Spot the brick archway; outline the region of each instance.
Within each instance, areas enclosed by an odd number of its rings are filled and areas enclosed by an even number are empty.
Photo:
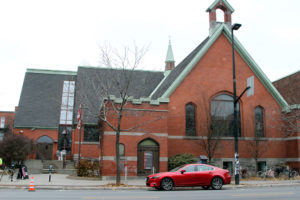
[[[39,138],[38,137],[37,144],[36,155],[36,159],[47,160],[52,160],[53,146],[53,140],[49,137],[44,135]]]
[[[148,175],[154,172],[159,172],[159,157],[160,151],[159,144],[154,140],[150,138],[149,138],[142,140],[138,145],[138,149],[137,156],[138,154],[137,167],[137,174],[140,175]]]

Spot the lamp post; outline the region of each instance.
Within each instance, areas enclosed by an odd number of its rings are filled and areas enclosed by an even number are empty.
[[[241,26],[241,24],[238,24],[236,23],[231,26],[232,45],[232,54],[233,72],[233,93],[234,119],[234,136],[235,152],[234,156],[235,164],[235,184],[238,185],[239,185],[239,160],[238,143],[238,130],[237,111],[237,102],[236,87],[236,83],[235,64],[234,45],[234,30],[238,30]]]

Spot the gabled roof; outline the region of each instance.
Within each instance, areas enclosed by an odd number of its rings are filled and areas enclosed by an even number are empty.
[[[206,11],[209,12],[220,2],[225,4],[228,9],[229,9],[232,14],[234,11],[233,7],[225,0],[216,0],[208,7]]]
[[[215,32],[212,33],[210,37],[207,38],[173,70],[164,81],[163,83],[159,84],[158,88],[156,88],[156,92],[152,95],[152,98],[169,98],[174,91],[180,84],[193,68],[200,60],[208,50],[221,34],[224,34],[231,43],[231,33],[227,26],[223,23],[218,25],[215,29]],[[258,78],[270,93],[275,99],[282,109],[284,109],[289,106],[287,103],[273,85],[254,60],[241,44],[235,36],[235,45],[236,49],[241,56],[248,65],[253,72]]]

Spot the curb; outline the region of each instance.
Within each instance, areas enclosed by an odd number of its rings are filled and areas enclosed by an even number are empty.
[[[80,185],[76,186],[72,185],[35,185],[35,190],[41,190],[39,189],[46,190],[142,190],[151,189],[145,186],[129,186],[125,187],[119,186],[121,187],[115,187],[100,185],[90,185],[92,186]],[[28,190],[29,186],[27,185],[0,185],[0,190],[3,189],[24,189]]]
[[[52,186],[46,185],[35,185],[35,189],[38,190],[156,190],[154,189],[149,187],[143,186],[135,186],[131,185],[125,186],[115,187],[100,185],[96,186],[96,185],[89,186],[77,185],[79,186],[69,185],[50,185]],[[285,187],[296,186],[300,186],[300,183],[291,183],[287,184],[256,184],[258,185],[253,184],[249,184],[231,185],[233,184],[223,186],[223,189],[235,189],[244,188],[265,187]],[[3,189],[24,189],[28,190],[29,186],[27,185],[0,185],[0,190]],[[175,190],[202,190],[202,187],[176,187]]]

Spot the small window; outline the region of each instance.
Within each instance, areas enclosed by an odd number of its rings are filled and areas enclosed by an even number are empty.
[[[0,141],[2,141],[4,136],[4,132],[0,131]]]
[[[264,161],[259,161],[257,164],[257,171],[266,171],[266,162]]]
[[[263,112],[263,108],[261,106],[257,106],[255,109],[255,136],[258,137],[264,137],[264,122],[263,117],[264,119],[263,114],[264,116]]]
[[[97,125],[93,126],[85,125],[84,128],[84,141],[87,142],[98,142],[99,140],[99,129]]]
[[[186,105],[186,135],[189,136],[195,136],[196,134],[196,130],[195,113],[195,105],[191,103],[190,103]]]
[[[224,161],[223,164],[223,169],[225,169],[229,170],[230,174],[233,175],[233,163],[230,161]]]
[[[125,145],[121,143],[119,145],[119,155],[123,157],[125,156]]]
[[[1,121],[0,124],[0,128],[4,128],[5,126],[5,117],[1,117],[0,120]]]

